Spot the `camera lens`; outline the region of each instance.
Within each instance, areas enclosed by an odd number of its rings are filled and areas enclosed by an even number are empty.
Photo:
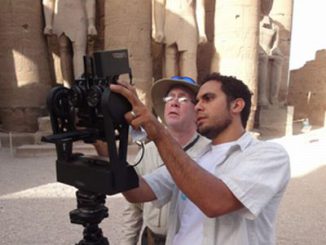
[[[70,105],[68,96],[69,97],[68,93],[69,93],[68,89],[63,87],[57,87],[51,91],[51,101],[48,101],[48,108],[51,108],[55,114],[59,116],[59,117],[63,117],[68,118],[70,114],[73,109]]]
[[[79,107],[82,106],[84,97],[86,93],[85,88],[80,86],[74,85],[69,91],[68,95],[69,99],[69,103],[73,106],[75,107]]]
[[[103,93],[103,88],[101,86],[95,85],[96,86],[92,86],[88,92],[87,97],[87,102],[88,106],[93,107],[93,108],[99,105],[101,99],[102,91]]]

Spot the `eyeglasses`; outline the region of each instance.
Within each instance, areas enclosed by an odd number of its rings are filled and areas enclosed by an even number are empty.
[[[176,99],[178,103],[183,104],[187,104],[185,103],[192,102],[193,104],[193,101],[188,98],[184,96],[179,97],[171,96],[167,96],[163,98],[163,101],[166,103],[168,103]]]

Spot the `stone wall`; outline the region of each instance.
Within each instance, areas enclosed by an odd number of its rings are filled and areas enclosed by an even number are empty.
[[[37,131],[37,118],[45,112],[45,106],[46,96],[51,84],[49,68],[49,60],[44,37],[42,34],[42,18],[41,2],[33,0],[7,0],[1,2],[0,15],[0,70],[0,116],[3,127],[6,131],[33,132]]]
[[[34,120],[23,116],[27,111],[32,118],[42,113],[38,112],[28,112],[32,108],[44,108],[45,98],[49,88],[56,80],[54,74],[58,73],[50,63],[46,40],[42,33],[44,25],[40,1],[6,0],[1,8],[0,33],[2,40],[0,46],[1,66],[5,68],[5,72],[0,76],[0,90],[6,91],[6,98],[0,98],[0,109],[9,106],[21,111],[15,119],[9,117],[11,111],[1,116],[3,123],[8,129],[12,126],[11,121],[32,122],[33,125],[20,130],[36,131]],[[257,96],[257,78],[258,15],[260,6],[260,1],[242,0],[205,0],[206,17],[206,33],[209,41],[198,48],[197,64],[199,81],[207,74],[212,71],[217,71],[227,75],[234,75],[243,80]],[[127,48],[129,53],[134,82],[142,100],[150,107],[149,91],[153,81],[162,77],[162,46],[152,41],[152,1],[144,0],[96,0],[96,22],[98,34],[94,44],[89,46],[89,53],[100,50]],[[272,12],[274,18],[284,26],[283,33],[283,50],[289,51],[292,4],[293,0],[275,0]],[[287,68],[284,72],[283,93],[287,93]],[[34,91],[38,91],[37,96],[33,96]],[[253,104],[255,109],[256,96]]]
[[[321,126],[325,125],[326,97],[326,68],[325,70],[326,62],[326,50],[321,50],[316,52],[316,56],[314,60],[307,62],[302,68],[290,71],[290,79],[288,99],[288,103],[294,106],[294,120],[299,120],[307,118],[309,119],[310,124],[314,125]]]

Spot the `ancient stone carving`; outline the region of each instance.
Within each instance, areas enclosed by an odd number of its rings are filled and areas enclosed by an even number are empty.
[[[169,77],[176,75],[187,76],[197,79],[197,67],[196,63],[197,55],[197,45],[206,42],[207,38],[205,32],[205,17],[204,0],[154,0],[154,18],[155,26],[154,41],[165,44],[165,54],[163,67],[165,68],[164,76]]]
[[[95,25],[95,0],[42,0],[45,20],[44,35],[56,35],[58,39],[62,74],[64,81],[64,85],[69,87],[76,78],[80,77],[83,73],[83,57],[86,53],[87,47],[87,39],[93,37],[98,34]],[[71,44],[72,52],[69,48]]]
[[[259,59],[258,82],[258,89],[259,93],[258,100],[258,105],[264,106],[268,106],[271,104],[278,104],[278,96],[281,83],[283,61],[284,57],[279,47],[279,27],[271,17],[268,17],[273,4],[273,0],[261,0],[261,18],[259,26]]]

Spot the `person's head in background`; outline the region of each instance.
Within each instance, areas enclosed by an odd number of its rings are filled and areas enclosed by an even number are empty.
[[[153,107],[156,114],[161,120],[165,124],[172,134],[187,134],[191,136],[195,133],[197,128],[196,123],[195,100],[197,91],[199,87],[195,81],[189,77],[174,76],[170,78],[165,78],[161,79],[154,83],[151,90],[151,94],[153,103]]]

